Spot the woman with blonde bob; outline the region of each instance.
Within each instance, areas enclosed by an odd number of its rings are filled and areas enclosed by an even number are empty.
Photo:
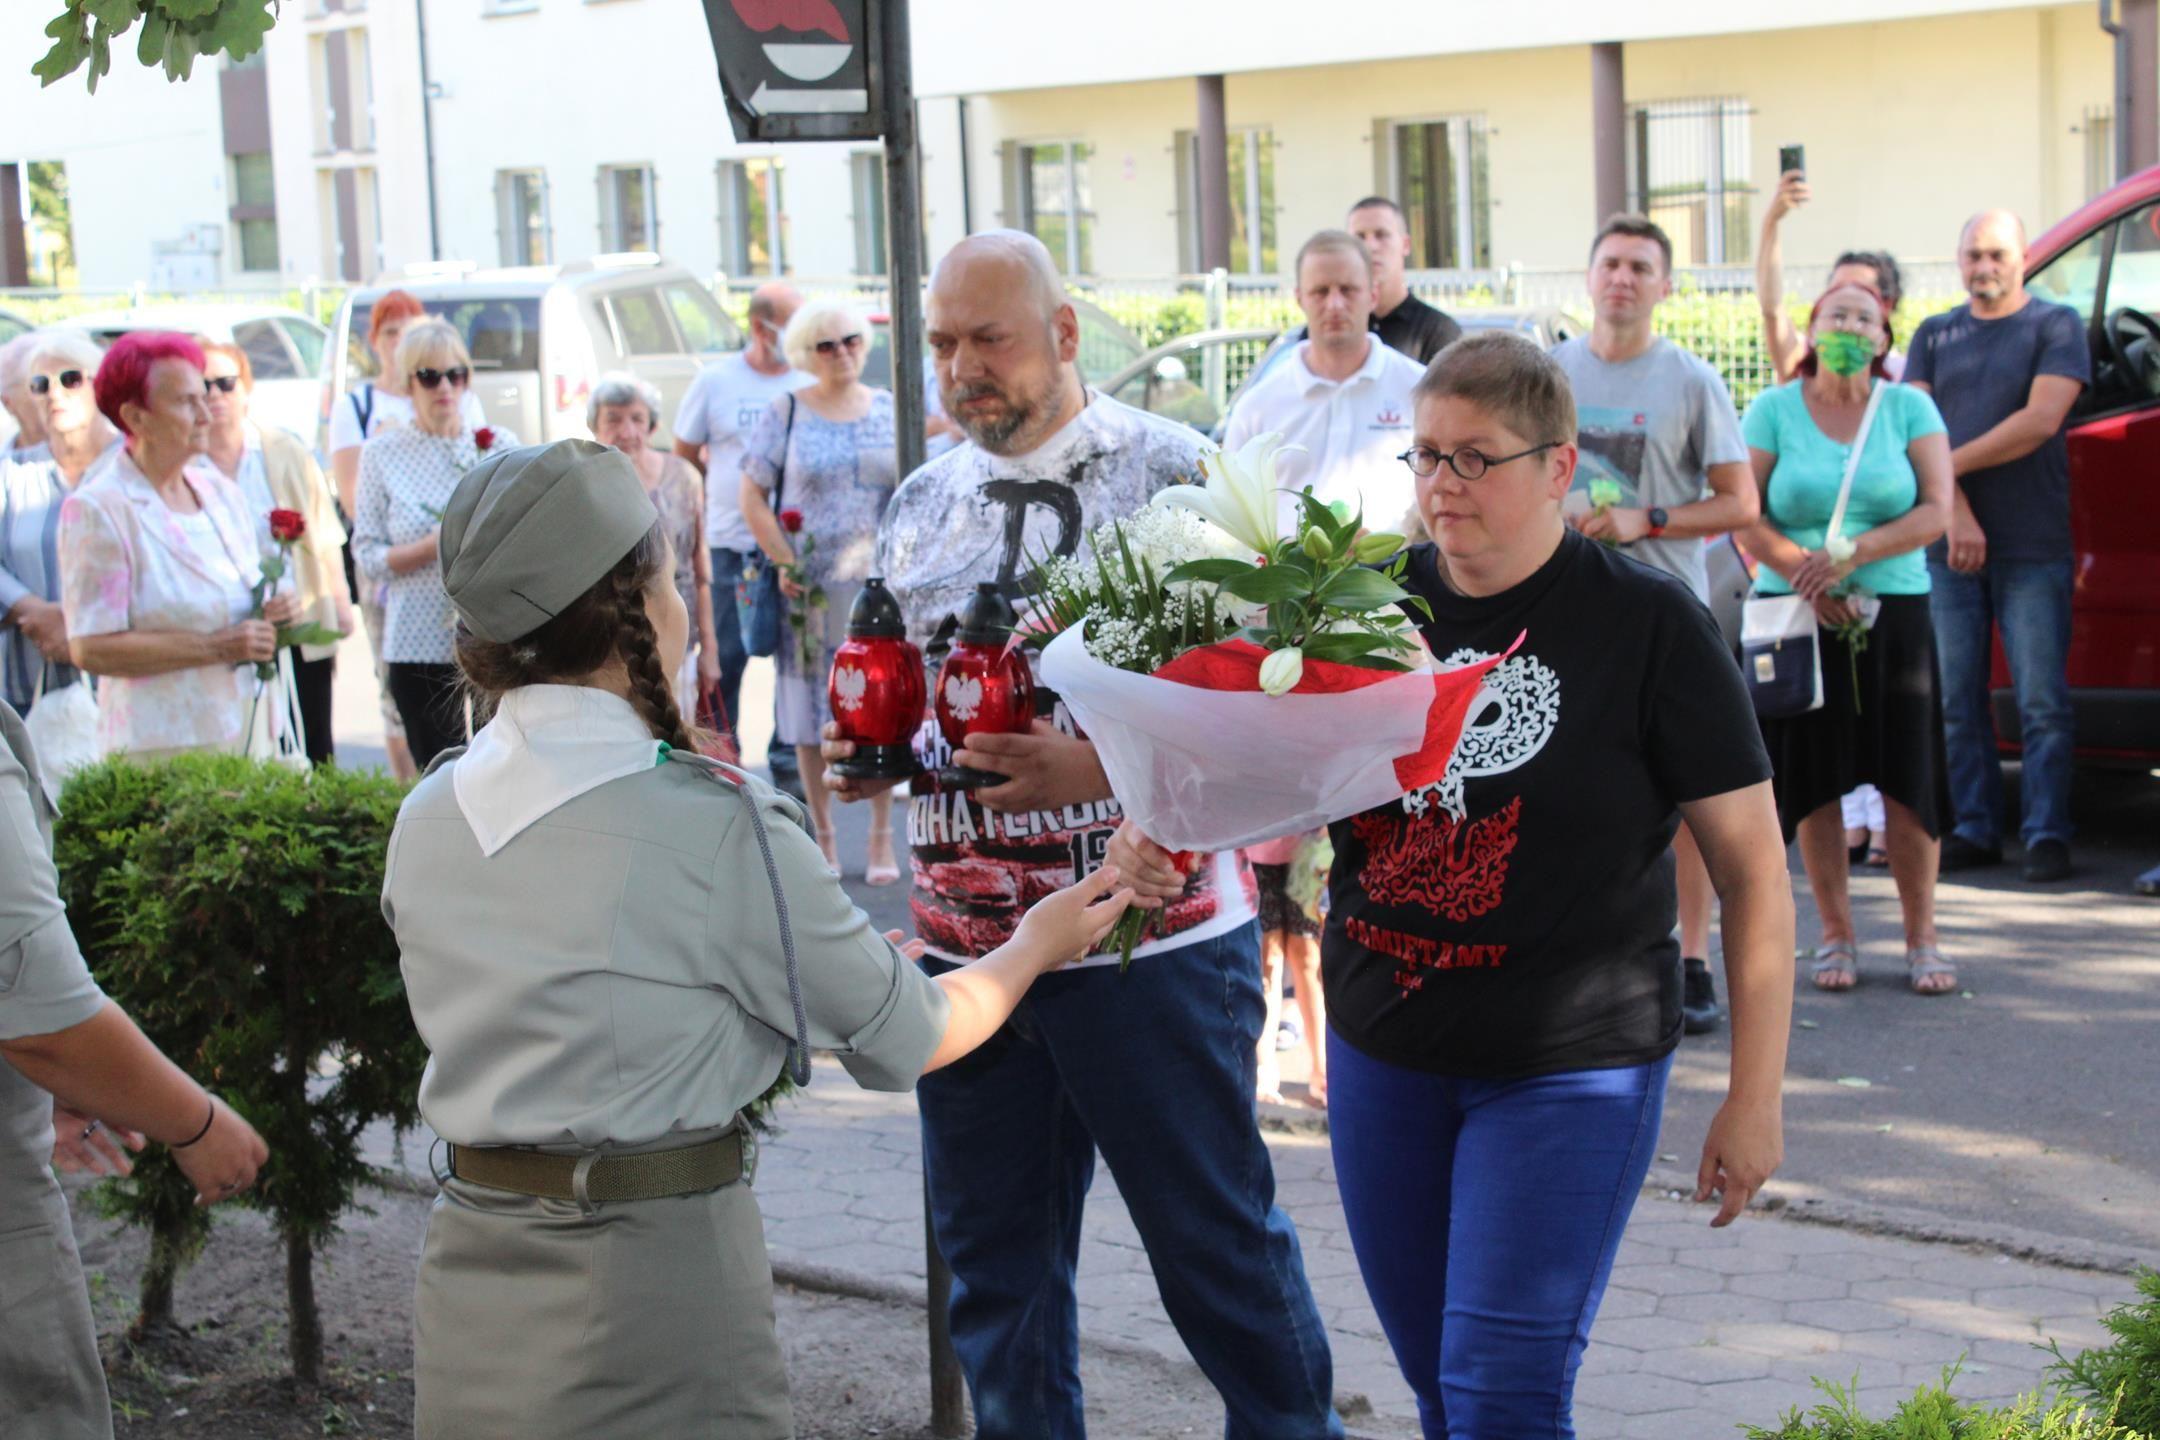
[[[790,1061],[800,1082],[812,1047],[830,1050],[865,1088],[900,1091],[997,1034],[1036,977],[1088,952],[1131,901],[1104,870],[1037,903],[1005,947],[932,980],[893,933],[882,936],[826,871],[793,803],[748,774],[700,757],[669,683],[686,653],[689,626],[664,525],[630,459],[586,440],[500,452],[464,478],[446,501],[438,552],[455,612],[457,664],[494,712],[468,748],[445,756],[404,801],[389,847],[383,896],[416,1025],[430,1052],[418,1107],[449,1148],[420,1263],[416,1309],[416,1431],[421,1438],[635,1436],[773,1440],[794,1434],[743,1111]]]
[[[748,437],[741,478],[741,514],[768,560],[783,567],[780,585],[794,612],[776,657],[775,742],[795,746],[818,842],[836,873],[841,865],[819,749],[822,726],[830,720],[826,680],[856,593],[871,573],[879,525],[898,480],[893,396],[860,380],[871,332],[866,316],[846,303],[825,298],[805,303],[793,316],[782,339],[787,359],[815,383],[774,400]],[[900,878],[892,839],[890,794],[880,794],[874,801],[865,879],[872,885],[892,884]]]
[[[379,432],[362,446],[354,537],[355,562],[363,574],[387,586],[382,651],[390,693],[402,719],[415,766],[424,769],[440,752],[464,739],[465,729],[452,643],[451,608],[437,560],[439,520],[457,483],[489,453],[518,444],[513,434],[471,424],[463,408],[473,370],[459,331],[445,320],[425,319],[407,326],[393,360],[415,406],[413,425]]]

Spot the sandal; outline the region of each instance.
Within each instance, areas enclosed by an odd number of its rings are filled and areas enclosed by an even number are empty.
[[[1858,983],[1857,953],[1853,940],[1842,940],[1823,943],[1813,953],[1812,981],[1818,990],[1837,993],[1853,990]]]
[[[1879,869],[1889,867],[1889,858],[1886,848],[1879,846],[1872,846],[1868,848],[1864,862],[1865,867]]]
[[[874,836],[870,848],[870,857],[867,863],[864,878],[866,884],[872,886],[887,886],[898,882],[902,875],[893,852],[892,842],[888,836],[883,847],[884,855],[882,859],[877,856],[880,848]]]
[[[1942,958],[1938,944],[1927,944],[1907,947],[1908,983],[1914,994],[1933,997],[1947,994],[1957,989],[1955,965]],[[1940,985],[1922,984],[1943,976],[1947,982]]]

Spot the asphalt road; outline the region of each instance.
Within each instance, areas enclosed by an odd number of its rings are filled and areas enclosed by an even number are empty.
[[[1794,1204],[1882,1206],[1939,1217],[1953,1227],[2004,1226],[2135,1250],[2160,1265],[2160,902],[2134,895],[2131,878],[2160,860],[2160,780],[2143,772],[2088,772],[2079,776],[2077,874],[2055,887],[2024,887],[2014,866],[1945,878],[1938,901],[1946,954],[1960,966],[1961,991],[1932,999],[1905,989],[1897,906],[1889,878],[1872,872],[1853,881],[1862,941],[1862,984],[1848,995],[1819,994],[1800,977],[1787,1090],[1787,1162],[1773,1189]],[[1665,1169],[1692,1171],[1709,1121],[1723,1093],[1728,1052],[1724,1033],[1685,1042],[1673,1074],[1659,1159]],[[870,889],[860,881],[868,824],[867,806],[838,806],[849,890],[883,928],[907,927],[906,885]],[[381,763],[380,732],[368,686],[339,686],[340,753],[349,764]],[[770,667],[756,663],[744,696],[747,759],[763,759]],[[1795,862],[1802,948],[1817,939],[1812,910]],[[343,665],[365,676],[365,654],[354,645]],[[1285,1081],[1301,1080],[1295,1052],[1285,1056]]]

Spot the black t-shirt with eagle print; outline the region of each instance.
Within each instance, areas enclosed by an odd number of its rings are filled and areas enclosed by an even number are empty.
[[[1329,1021],[1343,1039],[1371,1057],[1425,1072],[1491,1079],[1649,1063],[1672,1051],[1681,1033],[1675,878],[1670,849],[1682,804],[1767,781],[1771,769],[1742,679],[1709,613],[1680,582],[1570,530],[1551,559],[1521,584],[1492,597],[1468,598],[1445,586],[1432,545],[1412,549],[1405,586],[1433,607],[1423,635],[1442,665],[1462,665],[1525,643],[1492,672],[1467,717],[1462,742],[1440,783],[1331,826],[1335,855],[1322,960]]]

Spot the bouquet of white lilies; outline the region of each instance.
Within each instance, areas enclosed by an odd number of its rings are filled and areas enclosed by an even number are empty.
[[[1465,712],[1496,658],[1462,670],[1438,670],[1408,613],[1430,614],[1400,583],[1407,562],[1402,535],[1363,532],[1361,515],[1342,513],[1301,492],[1290,534],[1279,524],[1274,462],[1282,438],[1267,433],[1236,452],[1206,456],[1206,484],[1171,487],[1133,518],[1096,531],[1085,556],[1050,560],[1037,569],[1037,608],[1023,626],[1023,638],[1043,645],[1041,672],[1091,738],[1126,815],[1154,841],[1177,852],[1212,852],[1314,829],[1438,780],[1458,741]]]

